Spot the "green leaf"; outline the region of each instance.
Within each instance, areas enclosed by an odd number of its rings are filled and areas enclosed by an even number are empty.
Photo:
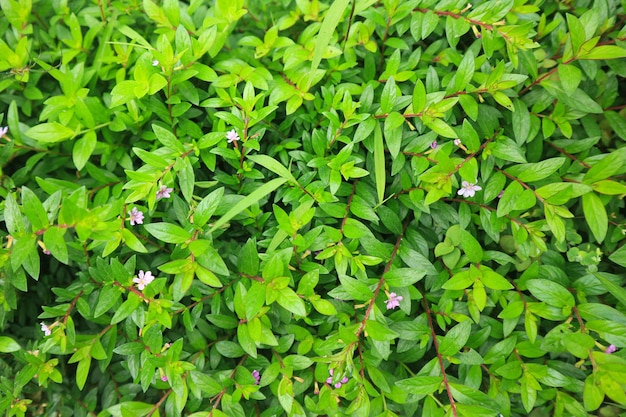
[[[46,143],[52,143],[61,142],[74,137],[75,131],[57,122],[53,122],[51,123],[44,123],[31,128],[26,131],[26,135],[39,142]]]
[[[65,235],[66,229],[61,227],[54,226],[47,229],[43,236],[43,240],[46,247],[55,258],[64,264],[68,264],[69,258],[67,246],[64,235]]]
[[[393,110],[397,96],[396,86],[394,78],[391,76],[386,82],[382,91],[380,104],[381,108],[381,113],[385,114],[389,114]]]
[[[467,320],[458,324],[448,331],[439,345],[439,354],[443,356],[452,356],[459,352],[462,347],[467,343],[471,333],[471,322]]]
[[[0,353],[8,353],[15,352],[21,350],[21,346],[13,339],[9,337],[5,336],[0,336]]]
[[[349,0],[335,0],[326,13],[321,25],[314,48],[310,73],[315,73],[326,51],[330,41],[343,14],[349,4]],[[306,91],[310,86],[310,82],[307,86]]]
[[[626,147],[623,147],[609,154],[607,154],[600,160],[593,165],[587,172],[583,178],[583,183],[590,184],[607,178],[619,172],[626,163]]]
[[[7,193],[5,200],[4,219],[7,229],[11,235],[17,235],[25,230],[24,223],[20,209],[14,197],[11,193]]]
[[[582,195],[582,202],[585,219],[596,240],[601,243],[606,236],[608,228],[608,218],[605,207],[600,198],[593,192]]]
[[[580,83],[582,79],[582,71],[572,64],[558,64],[558,73],[561,84],[566,94],[570,95],[574,93]]]
[[[412,109],[414,114],[418,114],[423,112],[426,107],[426,91],[423,83],[419,78],[415,84],[413,92],[412,101]]]
[[[565,225],[563,220],[556,212],[555,206],[545,203],[544,204],[544,212],[547,224],[554,235],[558,242],[563,242],[565,239]]]
[[[564,88],[560,84],[555,81],[547,80],[543,80],[541,84],[552,96],[563,102],[567,106],[585,113],[593,113],[600,114],[604,111],[600,105],[589,96],[589,95],[579,88],[575,89],[572,93],[568,94]]]
[[[347,294],[351,297],[351,299],[364,301],[369,300],[373,297],[373,293],[366,284],[355,279],[344,275],[339,275],[339,279],[343,288]]]
[[[475,66],[474,55],[471,50],[467,50],[465,53],[463,58],[460,63],[456,73],[455,80],[455,91],[461,91],[465,90],[472,78],[475,70]]]
[[[604,114],[609,124],[616,134],[622,139],[626,141],[626,122],[625,117],[614,111],[606,111]]]
[[[135,236],[131,230],[124,228],[121,232],[122,237],[126,245],[131,249],[137,252],[142,253],[148,253],[148,251],[141,241]]]
[[[605,395],[598,383],[596,381],[596,377],[595,373],[587,376],[585,380],[584,386],[583,395],[584,406],[587,411],[593,411],[599,408],[603,401],[604,401]]]
[[[512,284],[508,280],[498,273],[486,267],[481,267],[482,276],[481,280],[486,287],[496,290],[508,290],[514,288]]]
[[[527,282],[528,289],[532,294],[533,296],[549,305],[560,308],[567,307],[571,307],[575,306],[574,296],[564,287],[556,282],[545,279],[532,279]]]
[[[376,321],[372,320],[366,320],[365,330],[367,334],[371,339],[379,341],[392,341],[399,336],[396,332],[392,330],[387,326]]]
[[[208,221],[215,212],[220,205],[224,192],[224,188],[220,187],[210,193],[200,201],[196,207],[193,217],[193,221],[195,226],[202,228]]]
[[[546,178],[558,170],[565,162],[567,158],[561,157],[556,158],[550,158],[537,163],[519,164],[506,169],[505,172],[517,178],[521,181],[527,183],[541,180]]]
[[[208,269],[196,263],[195,271],[196,277],[203,283],[212,287],[219,288],[223,286],[218,277],[212,272]]]
[[[215,345],[218,352],[223,356],[229,358],[238,358],[244,356],[245,352],[238,343],[233,342],[225,340],[226,341],[218,341]]]
[[[296,178],[292,175],[290,171],[279,162],[270,156],[260,154],[258,155],[249,155],[247,158],[258,164],[275,173],[286,180],[295,185],[298,185]]]
[[[248,330],[248,323],[242,323],[237,328],[237,339],[240,345],[247,354],[253,358],[257,358],[257,350],[255,341],[252,338]]]
[[[22,206],[24,213],[31,224],[34,231],[38,231],[46,228],[49,224],[49,220],[45,208],[35,193],[25,186],[22,189]]]
[[[532,139],[529,137],[531,129],[531,118],[526,105],[521,99],[514,99],[514,109],[512,116],[512,125],[517,145],[521,146]]]
[[[442,120],[438,118],[434,118],[429,121],[424,121],[425,125],[437,134],[447,138],[457,138],[458,136],[454,130],[447,123]]]
[[[292,289],[287,287],[278,291],[276,302],[284,308],[292,313],[297,316],[306,316],[306,310],[305,305],[303,301]]]
[[[386,169],[384,149],[383,135],[380,127],[380,123],[377,122],[374,130],[374,155],[375,177],[376,188],[379,204],[383,203],[385,194],[386,176],[387,171]]]
[[[139,307],[141,303],[141,299],[137,295],[133,293],[129,293],[128,299],[121,304],[116,310],[111,320],[110,324],[114,324],[118,323],[126,318],[132,314]]]
[[[410,268],[394,268],[389,271],[384,275],[385,281],[390,287],[398,287],[403,288],[408,287],[421,280],[426,276],[426,271]]]
[[[615,284],[611,281],[605,277],[604,277],[602,273],[594,273],[593,275],[601,282],[602,286],[606,288],[609,293],[619,300],[619,302],[626,306],[626,290],[622,287]],[[622,246],[620,249],[626,248],[626,246]],[[626,250],[623,251],[626,252]]]
[[[190,159],[187,157],[178,160],[176,164],[179,185],[184,198],[188,203],[192,201],[194,188],[195,184],[195,176],[193,168]]]
[[[309,299],[314,308],[320,313],[324,315],[330,316],[334,316],[338,313],[334,306],[330,301],[323,299]]]
[[[100,291],[97,303],[93,312],[94,317],[98,317],[104,314],[109,311],[112,307],[116,305],[118,301],[121,296],[121,289],[111,283],[103,286]]]
[[[88,375],[91,363],[91,356],[88,356],[83,359],[79,361],[76,370],[76,384],[81,392],[86,382]]]
[[[401,389],[408,393],[415,395],[428,395],[433,393],[439,389],[443,380],[443,376],[419,376],[397,381],[396,385]]]
[[[84,136],[77,140],[75,142],[73,147],[72,156],[73,161],[76,167],[79,171],[83,169],[96,147],[97,143],[97,137],[95,131],[88,131]]]
[[[186,242],[191,239],[192,235],[181,227],[171,223],[160,222],[162,223],[153,223],[144,225],[147,231],[157,239],[163,242],[177,244]]]
[[[212,232],[219,228],[251,205],[254,204],[285,183],[287,180],[283,178],[276,178],[262,185],[237,203],[226,213],[214,223],[210,230]]]
[[[491,151],[493,155],[504,160],[509,161],[520,163],[526,163],[527,161],[524,154],[520,148],[517,143],[507,138],[498,140],[491,148]]]
[[[165,147],[177,152],[181,153],[185,153],[185,147],[171,131],[167,129],[162,127],[155,123],[151,124],[152,130],[153,130],[158,141]]]
[[[586,53],[580,53],[578,56],[579,59],[594,60],[600,60],[617,59],[626,57],[626,49],[615,45],[603,45],[595,47],[590,51]]]

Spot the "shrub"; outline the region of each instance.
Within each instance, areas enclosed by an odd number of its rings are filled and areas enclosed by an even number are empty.
[[[2,118],[2,234],[0,290],[0,409],[6,416],[316,416],[560,416],[617,415],[626,405],[626,321],[624,196],[626,192],[625,5],[615,0],[530,1],[386,0],[232,0],[2,1],[0,55]]]

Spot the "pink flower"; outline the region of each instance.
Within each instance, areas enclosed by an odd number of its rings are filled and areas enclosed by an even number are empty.
[[[4,137],[8,132],[8,126],[4,126],[6,127],[0,127],[0,138]]]
[[[458,194],[464,197],[474,197],[476,191],[479,191],[483,189],[480,186],[470,183],[466,181],[462,181],[462,187],[458,190]]]
[[[611,344],[605,349],[605,353],[610,354],[611,354],[617,351],[617,347],[613,344]]]
[[[253,369],[252,376],[254,377],[255,381],[255,385],[259,385],[261,377],[259,371],[255,369],[254,371]]]
[[[334,384],[331,382],[333,381],[334,369],[329,369],[329,374],[331,375],[327,378],[326,383],[330,385],[332,385],[336,388],[340,388],[341,386],[349,381],[349,378],[345,376],[338,382]]]
[[[51,334],[51,330],[44,322],[40,323],[41,329],[41,331],[43,331],[45,336],[50,336]]]
[[[227,132],[226,136],[228,140],[228,143],[231,143],[235,141],[239,141],[240,139],[240,138],[237,132],[234,129]]]
[[[388,294],[389,299],[385,301],[387,310],[391,310],[400,306],[400,301],[402,301],[403,297],[398,295],[394,292],[392,292]]]
[[[144,216],[144,214],[135,207],[131,210],[129,217],[131,227],[132,226],[136,224],[143,224]]]
[[[173,190],[173,188],[169,188],[165,185],[161,185],[159,189],[158,191],[157,189],[156,197],[157,201],[164,198],[170,198],[170,194]]]
[[[430,149],[435,149],[439,146],[438,145],[436,140],[432,142],[430,146],[432,148]]]
[[[160,377],[161,381],[166,382],[168,381],[168,379],[166,375],[164,375]]]
[[[137,288],[141,291],[155,279],[156,278],[152,275],[151,271],[146,271],[144,274],[144,270],[140,270],[138,274],[138,278],[137,276],[133,278],[133,282],[137,284]]]

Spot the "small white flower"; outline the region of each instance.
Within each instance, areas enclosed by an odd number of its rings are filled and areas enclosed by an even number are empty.
[[[236,130],[233,129],[228,132],[227,132],[226,136],[228,140],[228,143],[231,143],[235,141],[239,141],[241,139],[236,131]]]
[[[455,146],[459,146],[463,143],[462,142],[461,140],[457,138],[458,139],[455,139],[453,143],[454,143]]]
[[[0,138],[4,137],[8,132],[8,126],[4,126],[6,127],[0,127]]]
[[[159,65],[159,61],[155,59],[155,60],[152,61],[152,66],[156,66],[155,67]]]
[[[144,216],[143,212],[139,211],[135,206],[131,211],[129,215],[130,226],[134,226],[136,224],[143,224]]]
[[[467,198],[470,197],[474,197],[476,191],[479,191],[483,189],[480,186],[470,183],[466,181],[462,181],[462,186],[458,191],[458,195],[460,195]]]
[[[44,322],[40,323],[41,329],[41,331],[43,331],[45,336],[50,336],[51,334],[51,330]]]
[[[137,284],[137,288],[141,291],[143,291],[145,287],[151,283],[155,278],[152,274],[151,271],[146,271],[140,270],[138,274],[138,278],[137,276],[133,278],[133,282]]]
[[[156,199],[159,200],[165,198],[170,198],[170,194],[173,190],[173,188],[170,188],[165,185],[161,185],[159,189],[156,194]]]

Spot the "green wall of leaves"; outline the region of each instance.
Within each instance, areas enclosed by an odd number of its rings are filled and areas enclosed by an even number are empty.
[[[626,415],[626,209],[626,1],[611,0],[397,0],[0,0],[0,412],[7,416],[159,416],[228,417],[312,416],[537,417]]]

